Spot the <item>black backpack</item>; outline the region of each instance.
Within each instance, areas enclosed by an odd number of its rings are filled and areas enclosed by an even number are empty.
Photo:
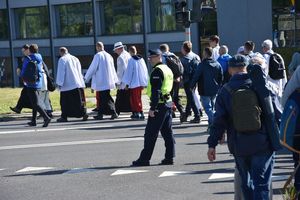
[[[37,61],[33,60],[30,56],[25,57],[30,60],[29,61],[26,66],[25,69],[25,70],[22,76],[23,81],[27,83],[34,83],[38,81],[39,80],[38,67]]]
[[[282,58],[279,54],[275,53],[273,54],[268,54],[270,55],[269,64],[269,75],[272,79],[276,80],[283,79],[285,76],[285,69],[284,62]]]
[[[168,55],[166,56],[165,57],[166,61],[166,65],[172,70],[174,78],[175,79],[183,75],[183,70],[184,72],[183,66],[179,58],[175,55]]]
[[[228,84],[225,84],[224,87],[231,95],[232,99],[232,108],[231,115],[233,126],[236,131],[240,133],[252,133],[257,131],[262,128],[261,127],[261,117],[262,109],[260,108],[258,99],[256,93],[251,89],[249,85],[244,85],[235,90],[231,89]]]

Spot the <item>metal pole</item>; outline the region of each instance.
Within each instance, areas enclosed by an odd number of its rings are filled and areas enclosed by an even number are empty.
[[[191,34],[190,27],[186,27],[185,30],[185,40],[187,41],[191,41]]]
[[[96,0],[92,0],[92,4],[93,16],[93,30],[94,44],[98,43],[97,42],[97,35],[96,26],[97,28],[96,24],[97,20],[96,19]],[[95,53],[96,53],[96,49],[94,48]]]
[[[6,5],[8,13],[9,23],[8,22],[9,34],[9,41],[10,53],[11,59],[12,73],[13,79],[12,83],[12,87],[15,87],[19,82],[18,77],[16,73],[16,66],[14,53],[13,49],[13,45],[12,43],[13,39],[12,32],[13,34],[12,26],[12,22],[11,17],[12,19],[12,13],[11,15],[9,4],[9,0],[6,0]]]
[[[48,18],[49,23],[49,27],[50,37],[49,42],[50,40],[50,54],[52,62],[52,76],[55,77],[56,77],[56,69],[55,65],[56,66],[55,62],[56,62],[54,49],[53,40],[53,31],[52,24],[53,26],[52,19],[52,13],[51,9],[50,0],[47,0],[48,11],[48,15],[49,19]]]

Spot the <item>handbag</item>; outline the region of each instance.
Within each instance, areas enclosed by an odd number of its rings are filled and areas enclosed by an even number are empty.
[[[47,85],[48,91],[52,92],[55,91],[56,87],[56,83],[55,85],[53,78],[49,76],[47,76]]]

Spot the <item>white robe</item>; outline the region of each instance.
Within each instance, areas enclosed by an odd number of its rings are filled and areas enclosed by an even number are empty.
[[[87,83],[92,77],[92,81],[91,88],[96,91],[102,91],[106,90],[115,89],[116,87],[116,83],[118,82],[118,78],[115,70],[114,63],[112,56],[110,54],[103,50],[94,55],[94,56],[93,60],[88,69],[85,75],[85,79]]]
[[[125,50],[123,50],[123,51],[119,56],[117,59],[117,68],[118,84],[118,89],[124,89],[126,85],[127,84],[122,83],[122,79],[126,70],[128,65],[128,61],[131,57],[131,55]]]
[[[78,59],[74,56],[68,53],[67,53],[60,58],[58,62],[57,72],[56,83],[60,88],[60,91],[69,91],[78,88],[85,88],[85,85],[83,77],[81,70],[81,65]]]
[[[144,87],[146,87],[148,82],[148,72],[146,64],[143,58],[138,59],[138,60],[131,57],[128,62],[127,70],[126,70],[122,79],[122,83],[129,86],[129,88]]]

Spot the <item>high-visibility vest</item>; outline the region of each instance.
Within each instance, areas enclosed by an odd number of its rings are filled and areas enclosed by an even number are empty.
[[[164,78],[163,81],[161,89],[162,94],[162,98],[160,98],[159,103],[163,103],[167,102],[172,101],[172,99],[170,93],[172,89],[173,85],[173,74],[171,70],[168,66],[163,64],[160,64],[155,67],[155,68],[159,68],[163,73]],[[152,89],[151,83],[149,78],[147,89],[147,94],[150,99],[151,97],[151,87]]]

